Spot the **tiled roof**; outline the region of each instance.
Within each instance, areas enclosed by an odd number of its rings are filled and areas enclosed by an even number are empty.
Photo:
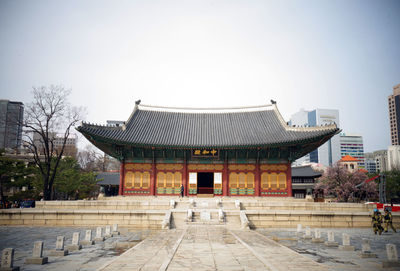
[[[284,120],[277,109],[275,104],[266,106],[229,109],[178,109],[154,107],[137,104],[128,121],[122,126],[102,126],[84,123],[77,129],[87,137],[94,137],[112,141],[118,144],[127,144],[141,146],[154,146],[191,148],[200,147],[250,147],[278,145],[312,141],[319,138],[330,137],[340,131],[335,124],[318,127],[289,127]]]
[[[349,155],[345,155],[347,156],[342,157],[340,161],[341,162],[357,162],[361,161]]]
[[[311,166],[301,166],[297,167],[292,167],[292,178],[295,177],[315,177],[315,178],[323,176],[321,175],[323,174],[319,172],[314,170]]]
[[[101,185],[119,185],[120,179],[120,173],[118,172],[101,172],[96,175],[96,179],[99,180],[101,180],[96,184]]]

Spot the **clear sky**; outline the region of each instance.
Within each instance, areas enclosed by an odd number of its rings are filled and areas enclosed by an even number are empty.
[[[326,108],[339,110],[341,127],[345,132],[363,134],[366,152],[386,148],[390,143],[387,98],[392,92],[392,87],[400,82],[400,1],[309,0],[297,1],[120,1],[56,1],[0,0],[0,98],[28,102],[32,99],[31,92],[32,86],[59,84],[72,89],[71,104],[86,106],[88,113],[86,121],[104,123],[108,120],[126,120],[134,108],[134,100],[141,99],[143,104],[170,106],[213,107],[244,106],[270,103],[270,99],[276,100],[280,111],[286,120],[300,109]]]

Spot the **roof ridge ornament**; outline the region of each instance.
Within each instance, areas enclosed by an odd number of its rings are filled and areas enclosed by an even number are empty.
[[[216,108],[208,107],[177,107],[159,106],[140,104],[137,108],[141,110],[156,111],[168,112],[191,113],[214,113],[245,112],[249,112],[274,109],[274,104],[259,105],[253,106],[230,107],[214,107]]]

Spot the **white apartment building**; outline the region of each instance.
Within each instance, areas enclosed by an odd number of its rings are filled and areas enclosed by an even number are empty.
[[[358,165],[359,168],[365,168],[365,162],[364,151],[363,140],[362,135],[341,133],[340,135],[340,139],[341,157],[348,155],[359,160]]]

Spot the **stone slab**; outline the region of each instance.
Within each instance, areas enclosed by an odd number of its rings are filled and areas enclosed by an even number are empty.
[[[361,252],[359,255],[361,258],[377,258],[377,255],[374,253]]]
[[[67,250],[70,251],[77,251],[81,249],[82,249],[82,245],[78,245],[70,244],[72,245],[67,245]]]
[[[346,251],[354,251],[355,249],[355,247],[350,245],[340,245],[339,248],[339,250]]]
[[[30,257],[32,258],[28,258],[25,260],[25,264],[29,264],[42,265],[48,263],[48,257]]]
[[[323,238],[312,238],[311,241],[313,243],[324,243],[325,242]]]
[[[383,263],[382,261],[382,266],[383,268],[387,268],[400,267],[400,263],[398,260],[397,262],[391,261],[384,261]]]
[[[83,240],[79,243],[82,243],[80,244],[86,246],[93,245],[96,243],[94,241]]]
[[[338,245],[339,247],[338,242],[331,242],[327,241],[323,244],[325,244],[325,246],[330,247],[338,247]]]
[[[20,267],[0,267],[0,271],[19,271],[20,269]]]
[[[68,250],[50,250],[49,253],[50,256],[64,256],[68,255]]]

